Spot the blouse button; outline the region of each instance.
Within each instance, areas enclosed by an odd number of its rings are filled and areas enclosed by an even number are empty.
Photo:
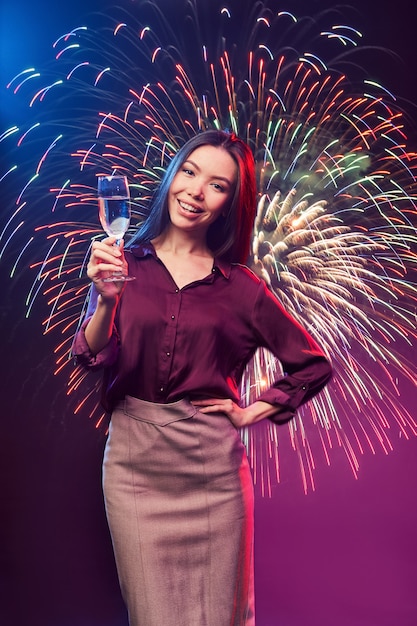
[[[175,319],[175,315],[172,315],[171,318],[173,321]]]
[[[160,387],[160,392],[163,392],[164,391],[164,387]]]
[[[175,290],[175,293],[179,293],[179,289],[177,287]]]
[[[169,357],[170,356],[170,352],[166,352],[166,356]]]

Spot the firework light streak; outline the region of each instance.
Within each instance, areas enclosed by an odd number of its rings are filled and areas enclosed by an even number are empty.
[[[305,491],[315,486],[315,468],[319,458],[330,464],[333,449],[342,448],[354,475],[358,474],[360,455],[382,448],[388,454],[399,434],[407,438],[417,433],[416,425],[400,395],[398,380],[405,379],[415,386],[416,369],[406,356],[416,342],[416,290],[411,277],[416,268],[416,155],[408,150],[403,116],[390,92],[374,81],[356,76],[353,82],[343,71],[353,51],[357,54],[361,34],[350,26],[309,24],[318,30],[306,39],[305,22],[284,11],[275,16],[262,4],[238,27],[242,39],[231,41],[219,34],[228,29],[234,17],[233,9],[222,7],[206,36],[199,28],[198,4],[189,6],[184,19],[196,38],[181,44],[154,3],[143,2],[140,23],[125,13],[121,22],[108,17],[94,31],[81,27],[62,36],[54,43],[54,80],[30,68],[16,76],[7,86],[27,98],[39,121],[4,131],[0,141],[14,144],[13,157],[22,159],[3,174],[3,183],[21,187],[1,234],[1,253],[10,252],[13,275],[30,265],[36,274],[26,302],[28,315],[42,292],[51,310],[44,323],[45,333],[57,333],[56,373],[68,372],[68,395],[77,398],[76,412],[82,411],[102,423],[97,391],[98,383],[71,362],[71,343],[89,294],[84,271],[92,239],[102,236],[96,215],[95,176],[112,171],[124,172],[129,177],[136,226],[147,213],[152,192],[177,148],[198,130],[213,127],[232,129],[250,144],[257,162],[259,201],[249,265],[263,277],[286,307],[324,347],[335,366],[335,379],[320,395],[308,403],[288,426],[279,429],[271,423],[242,432],[251,459],[255,481],[268,495],[281,476],[279,445],[287,433],[298,461]],[[242,399],[249,403],[278,373],[280,367],[268,353],[260,349],[246,371],[242,385]],[[318,42],[320,51],[304,51],[306,41]],[[295,53],[294,43],[300,36],[303,32],[302,53]],[[331,42],[333,56],[328,60],[322,42]],[[343,49],[334,56],[335,45]]]

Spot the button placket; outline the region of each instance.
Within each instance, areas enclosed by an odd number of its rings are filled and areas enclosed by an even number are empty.
[[[166,391],[172,364],[172,357],[174,350],[177,332],[178,320],[181,301],[181,292],[177,287],[169,297],[167,310],[168,316],[164,340],[161,347],[160,368],[159,391],[160,394],[164,394]]]

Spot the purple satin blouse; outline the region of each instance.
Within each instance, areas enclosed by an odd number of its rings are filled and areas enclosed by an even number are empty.
[[[246,267],[216,260],[210,275],[179,289],[165,266],[158,258],[152,245],[147,243],[125,251],[130,273],[137,279],[127,283],[119,302],[112,338],[106,347],[96,356],[91,353],[85,339],[84,329],[96,306],[97,293],[93,286],[86,318],[74,341],[73,352],[78,362],[91,369],[104,368],[102,405],[109,411],[127,395],[158,403],[169,403],[181,399],[230,398],[239,403],[239,383],[246,365],[258,347],[266,347],[280,360],[284,374],[257,398],[273,405],[283,405],[286,409],[270,419],[281,423],[292,418],[297,408],[321,390],[331,377],[331,365],[316,343],[284,309],[265,284]]]

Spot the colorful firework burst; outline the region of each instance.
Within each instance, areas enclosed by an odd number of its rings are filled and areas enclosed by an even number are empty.
[[[20,190],[2,231],[0,255],[11,260],[12,276],[30,263],[35,279],[26,299],[28,315],[42,293],[50,308],[44,331],[60,337],[56,350],[56,372],[68,372],[68,394],[77,399],[77,407],[102,422],[98,402],[98,381],[72,365],[71,344],[89,292],[84,270],[92,238],[102,236],[96,216],[95,176],[115,170],[130,177],[134,215],[132,230],[147,213],[152,192],[174,152],[188,137],[208,127],[229,128],[250,143],[258,166],[259,201],[250,266],[266,280],[288,310],[311,332],[332,358],[337,375],[325,391],[300,410],[295,420],[281,429],[270,423],[242,432],[262,493],[270,493],[274,482],[280,479],[279,444],[287,434],[299,461],[304,490],[314,486],[314,469],[319,453],[330,463],[332,448],[343,448],[355,476],[364,450],[391,450],[395,437],[416,435],[417,427],[399,391],[399,380],[415,381],[415,366],[406,358],[416,339],[416,289],[411,278],[416,266],[416,155],[408,150],[403,116],[390,92],[362,76],[356,65],[354,77],[345,74],[362,35],[350,27],[299,19],[287,12],[274,13],[263,3],[256,3],[245,18],[224,7],[205,21],[203,3],[189,2],[182,21],[188,35],[182,42],[155,2],[141,2],[140,21],[126,13],[116,18],[96,15],[94,29],[76,28],[54,42],[55,60],[46,74],[27,69],[10,82],[8,88],[28,99],[33,121],[7,130],[0,140],[15,144],[14,153],[22,165],[7,168],[1,180]],[[242,398],[249,403],[280,367],[266,351],[259,351],[247,370],[242,385]],[[311,52],[300,52],[307,38],[311,43]]]

